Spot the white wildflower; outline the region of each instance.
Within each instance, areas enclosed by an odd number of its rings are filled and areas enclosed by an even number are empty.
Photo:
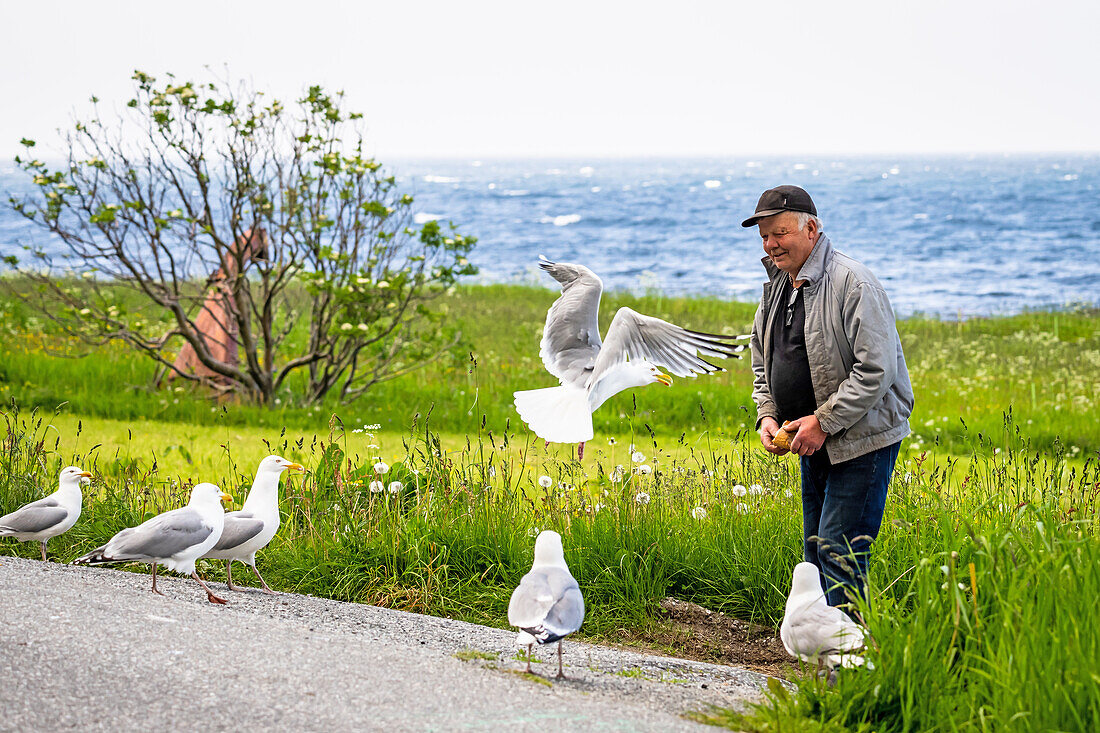
[[[373,465],[373,468],[376,474],[383,475],[389,471],[389,465],[382,461],[380,461]]]
[[[380,481],[376,480],[369,483],[369,490],[373,493],[380,493],[385,489],[384,484]]]
[[[388,490],[390,494],[398,494],[404,487],[403,483],[399,481],[392,481],[388,486]]]
[[[640,492],[635,495],[635,500],[637,504],[647,505],[650,501],[650,495],[645,492]]]
[[[648,464],[643,464],[634,468],[633,472],[638,475],[648,475],[651,473],[652,469]]]
[[[760,495],[764,493],[764,489],[762,485],[758,484],[753,484],[748,488],[748,493],[754,495]]]
[[[748,492],[745,486],[738,484],[732,488],[732,492],[735,496],[740,497],[745,496]]]
[[[705,519],[707,516],[707,512],[705,508],[701,506],[696,506],[691,513],[693,518],[699,520]]]
[[[646,458],[644,454],[638,451],[633,452],[631,458],[634,463],[640,463],[645,462]]]
[[[553,480],[547,475],[543,475],[539,477],[538,482],[539,485],[544,488],[550,488],[553,484]]]
[[[341,323],[340,329],[343,331],[349,331],[353,329],[353,325],[350,323],[346,322],[342,324]]]

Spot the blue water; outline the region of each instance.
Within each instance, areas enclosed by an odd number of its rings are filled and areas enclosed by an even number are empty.
[[[586,264],[600,275],[608,289],[713,295],[750,302],[758,299],[764,274],[757,231],[739,227],[764,188],[792,182],[811,192],[834,246],[869,265],[883,282],[899,314],[922,312],[946,316],[1013,313],[1024,309],[1100,304],[1100,155],[903,158],[796,158],[750,159],[387,161],[405,191],[414,194],[420,220],[439,216],[480,239],[470,259],[482,269],[477,281],[553,284],[536,268],[537,255]],[[0,209],[0,255],[14,251],[31,230],[9,209]],[[23,187],[22,173],[0,167],[0,191]],[[34,240],[49,247],[39,232]]]

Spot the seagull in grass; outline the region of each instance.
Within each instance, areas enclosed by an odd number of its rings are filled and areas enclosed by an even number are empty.
[[[221,501],[228,501],[232,498],[213,483],[200,483],[193,488],[187,506],[157,515],[138,526],[121,530],[104,545],[75,560],[75,564],[94,565],[119,562],[145,562],[152,566],[152,592],[164,595],[156,586],[157,564],[164,565],[167,569],[184,574],[189,574],[204,588],[211,603],[225,604],[226,600],[215,595],[198,575],[195,569],[195,561],[216,545],[222,534],[225,516],[221,506]]]
[[[562,639],[579,629],[584,618],[584,601],[577,583],[570,573],[565,561],[561,537],[557,532],[548,530],[540,533],[536,540],[532,569],[521,580],[511,597],[508,610],[509,623],[521,629],[516,640],[516,646],[528,648],[526,672],[531,673],[530,660],[534,644],[558,643],[559,679],[565,679],[562,667]]]
[[[617,311],[602,341],[599,333],[598,314],[603,285],[601,280],[588,268],[582,265],[553,262],[540,255],[540,267],[562,284],[562,294],[549,308],[541,342],[540,355],[547,370],[560,381],[561,386],[514,392],[515,406],[520,416],[536,434],[547,442],[578,443],[578,458],[583,458],[584,443],[594,437],[591,414],[612,396],[624,390],[659,383],[669,386],[673,381],[661,368],[677,376],[691,377],[725,370],[700,358],[699,354],[721,358],[738,357],[745,346],[728,343],[748,336],[724,336],[693,331],[624,307]]]
[[[262,585],[263,593],[275,594],[256,568],[256,552],[265,547],[272,540],[280,525],[280,518],[278,502],[279,480],[285,470],[304,471],[303,466],[276,455],[266,456],[260,463],[253,484],[241,510],[225,513],[224,529],[217,544],[202,557],[226,560],[227,585],[230,590],[238,591],[245,590],[233,584],[230,567],[235,559],[250,566]]]
[[[76,466],[70,466],[60,472],[58,489],[47,497],[28,504],[0,518],[0,537],[9,536],[21,541],[38,541],[41,546],[42,561],[47,561],[47,541],[69,530],[77,521],[81,513],[82,501],[81,485],[89,483],[92,474]]]
[[[853,654],[865,647],[865,631],[840,609],[827,605],[821,585],[818,567],[810,563],[803,562],[796,565],[793,573],[792,588],[785,607],[785,613],[780,632],[781,640],[788,653],[804,661],[815,664],[817,673],[824,666],[830,669],[840,666],[852,668],[866,664],[863,657]]]

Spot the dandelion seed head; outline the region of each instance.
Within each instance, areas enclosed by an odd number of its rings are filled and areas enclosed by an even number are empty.
[[[376,480],[369,483],[369,490],[373,493],[380,493],[385,489],[384,484],[380,481]]]
[[[748,492],[747,488],[743,485],[737,484],[732,489],[732,493],[736,496],[741,497],[745,496]]]
[[[543,475],[539,477],[538,482],[539,485],[544,488],[549,488],[553,485],[553,481],[551,477],[547,475]]]
[[[692,511],[692,518],[699,520],[707,518],[707,512],[705,508],[701,506],[696,506]]]
[[[635,496],[636,503],[643,505],[647,505],[650,501],[650,495],[646,492],[638,492]]]

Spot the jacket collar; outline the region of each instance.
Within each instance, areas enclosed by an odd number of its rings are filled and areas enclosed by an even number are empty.
[[[822,233],[806,261],[800,270],[796,279],[811,282],[817,282],[823,277],[826,263],[832,252],[831,242],[826,235]],[[786,274],[775,266],[770,257],[764,256],[761,261],[769,275],[769,279],[773,281],[781,274]]]

